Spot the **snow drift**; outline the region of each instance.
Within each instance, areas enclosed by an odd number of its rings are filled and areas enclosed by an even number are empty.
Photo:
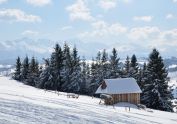
[[[164,112],[155,110],[139,110],[133,105],[126,103],[120,103],[114,106],[116,107],[111,106],[99,105],[99,99],[86,96],[81,96],[77,99],[73,98],[67,98],[66,93],[60,93],[59,95],[53,92],[46,91],[37,89],[29,86],[24,85],[21,83],[10,79],[6,77],[0,77],[0,124],[60,124],[64,123],[69,124],[103,124],[101,123],[108,124],[115,124],[119,123],[128,124],[151,124],[153,123],[176,124],[177,120],[177,114],[175,113]],[[130,112],[125,110],[125,106],[131,106]]]

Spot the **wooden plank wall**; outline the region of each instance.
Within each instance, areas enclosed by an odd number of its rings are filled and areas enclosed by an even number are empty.
[[[120,102],[128,102],[134,104],[139,104],[140,102],[140,93],[132,93],[128,94],[112,94],[111,96],[113,97],[114,101],[115,102],[111,104],[114,104]],[[105,101],[105,104],[110,104],[110,102],[109,101]]]

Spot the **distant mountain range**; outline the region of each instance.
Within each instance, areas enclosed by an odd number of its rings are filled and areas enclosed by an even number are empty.
[[[8,69],[14,68],[15,63],[16,59],[17,58],[14,58],[10,59],[1,59],[0,62],[0,71],[4,71]],[[172,57],[170,58],[165,58],[164,61],[165,65],[169,71],[170,72],[172,72],[177,71],[177,57]],[[147,63],[148,61],[148,59],[144,57],[140,58],[138,58],[138,62],[140,67],[142,67],[144,63]],[[121,59],[120,62],[120,66],[123,67],[123,63],[125,62],[125,59]],[[40,58],[39,63],[43,63],[43,60],[41,59]],[[89,61],[87,62],[91,64],[92,61],[91,60],[87,60]]]

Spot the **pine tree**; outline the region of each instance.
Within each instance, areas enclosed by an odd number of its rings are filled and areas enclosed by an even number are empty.
[[[50,82],[54,82],[54,79],[51,77],[53,77],[52,73],[53,75],[52,70],[48,65],[46,68],[45,66],[45,68],[42,72],[39,77],[39,83],[37,85],[38,88],[49,90],[54,90],[54,86],[53,83]]]
[[[64,57],[63,56],[63,52],[59,44],[56,44],[54,50],[54,52],[52,52],[50,59],[44,59],[45,63],[45,68],[40,75],[40,84],[39,82],[38,87],[47,89],[51,90],[60,91],[63,89],[61,88],[64,81],[63,78],[63,61]]]
[[[95,69],[94,72],[95,70],[94,74],[95,72],[95,78],[96,82],[93,82],[97,85],[98,85],[102,82],[103,78],[103,76],[102,72],[103,74],[102,69],[102,65],[103,61],[102,63],[103,59],[102,61],[102,55],[100,51],[97,53],[96,59],[96,63],[93,64]]]
[[[27,55],[22,64],[22,78],[23,82],[26,82],[27,76],[28,78],[29,70],[29,60]]]
[[[91,69],[91,76],[90,80],[89,93],[91,95],[93,95],[97,89],[100,83],[101,79],[99,67],[100,67],[98,60],[99,62],[98,57],[97,55],[97,59],[96,62],[93,58],[92,60]]]
[[[128,55],[126,58],[126,60],[124,64],[123,77],[130,77],[130,59]]]
[[[140,87],[141,91],[142,90],[141,96],[141,100],[142,104],[144,102],[143,98],[144,100],[143,96],[144,98],[145,84],[148,84],[149,80],[148,79],[148,74],[149,76],[147,69],[147,65],[145,62],[143,65],[143,68],[141,68],[141,75],[138,76],[140,76],[140,80],[137,82]]]
[[[36,86],[37,81],[38,83],[39,73],[39,66],[37,61],[33,56],[29,65],[29,73],[27,79],[26,78],[27,85]]]
[[[80,90],[81,94],[88,94],[89,95],[90,94],[90,90],[88,89],[90,89],[91,81],[91,74],[89,64],[86,63],[85,58],[83,58],[81,65],[82,70],[81,73],[81,81]]]
[[[100,72],[101,76],[101,81],[105,79],[108,79],[110,76],[110,71],[109,67],[110,69],[109,65],[110,65],[108,62],[108,54],[105,49],[104,49],[102,53],[101,64],[101,68],[100,66],[101,74]]]
[[[139,67],[138,66],[137,59],[134,53],[131,58],[130,67],[130,77],[132,77],[136,79],[137,80],[138,80],[138,76],[139,78],[138,73]]]
[[[52,53],[51,58],[51,64],[50,66],[53,72],[53,78],[54,82],[50,82],[53,83],[54,86],[53,89],[56,90],[60,91],[61,89],[61,87],[63,83],[63,77],[62,73],[63,69],[63,61],[64,57],[63,56],[63,52],[59,44],[56,44],[54,50],[56,50]]]
[[[21,64],[20,57],[18,57],[16,61],[16,67],[15,72],[13,78],[16,80],[21,81]]]
[[[80,91],[83,95],[85,92],[87,79],[87,75],[86,70],[87,70],[86,65],[86,61],[84,57],[83,58],[81,64],[81,69],[82,67],[81,74],[81,78]]]
[[[143,65],[143,68],[141,70],[141,76],[140,74],[141,78],[141,82],[140,80],[139,85],[142,91],[144,91],[144,87],[147,75],[147,66],[145,62]]]
[[[105,50],[102,53],[102,55],[100,51],[97,53],[96,60],[92,59],[91,70],[90,89],[89,93],[90,91],[90,95],[93,95],[99,86],[100,84],[103,80],[105,78],[109,76],[110,75],[106,73],[108,72],[107,70],[107,66],[108,56]]]
[[[166,111],[173,111],[171,102],[172,96],[170,91],[168,87],[168,84],[169,78],[167,77],[168,73],[164,65],[163,60],[159,53],[156,49],[153,49],[153,50],[149,57],[149,62],[147,66],[147,76],[145,80],[145,82],[142,99],[143,103],[148,107],[155,109]]]
[[[72,92],[78,93],[80,89],[81,79],[81,72],[80,61],[80,57],[78,56],[78,52],[76,47],[74,47],[71,55],[72,60],[71,63],[71,76],[70,74],[71,78],[71,83],[69,87],[67,87],[71,90],[69,91]]]
[[[65,43],[64,46],[63,51],[63,55],[64,59],[63,62],[64,66],[63,71],[63,78],[64,82],[62,86],[62,91],[66,92],[70,92],[70,89],[67,87],[70,86],[71,82],[71,78],[72,70],[71,71],[72,65],[72,59],[70,51],[70,49],[67,43]]]
[[[100,50],[97,54],[96,59],[96,64],[100,66],[101,64],[101,53]]]
[[[110,78],[116,78],[120,77],[120,70],[119,63],[120,65],[119,61],[120,59],[118,57],[117,52],[118,51],[114,48],[113,47],[112,54],[110,57]]]

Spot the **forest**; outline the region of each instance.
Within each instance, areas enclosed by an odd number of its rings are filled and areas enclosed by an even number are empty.
[[[81,94],[93,96],[95,92],[104,79],[123,78],[132,77],[136,80],[142,91],[141,98],[141,103],[145,105],[150,108],[166,111],[173,111],[173,107],[171,101],[173,99],[170,88],[168,85],[169,78],[168,77],[168,72],[164,64],[163,59],[160,54],[158,50],[154,48],[150,53],[147,62],[142,66],[139,65],[136,55],[134,53],[131,57],[127,56],[125,62],[121,64],[118,54],[118,50],[114,48],[112,49],[112,53],[109,55],[106,50],[98,51],[96,57],[92,59],[92,63],[88,63],[85,57],[80,58],[78,54],[78,50],[75,45],[73,49],[66,43],[63,46],[63,47],[58,44],[55,45],[54,49],[49,58],[43,59],[45,64],[38,63],[37,58],[33,57],[30,60],[27,55],[22,61],[20,57],[17,58],[16,63],[15,71],[13,75],[13,79],[17,80],[24,83],[24,84],[43,89],[48,90]]]

